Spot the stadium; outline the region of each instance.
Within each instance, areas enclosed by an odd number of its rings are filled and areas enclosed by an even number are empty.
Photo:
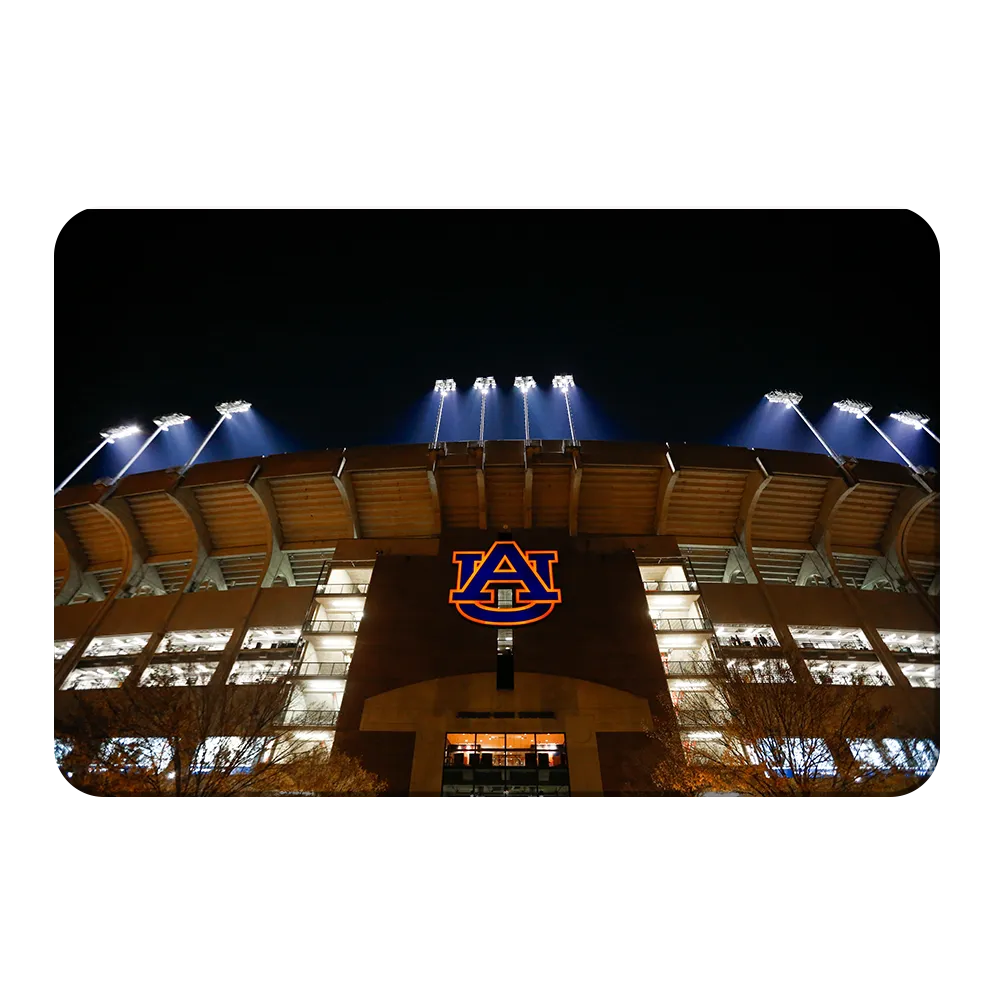
[[[714,737],[704,722],[719,664],[781,663],[792,685],[830,684],[845,692],[867,676],[892,714],[884,739],[907,740],[936,761],[939,738],[939,493],[937,472],[903,462],[843,458],[823,442],[824,453],[657,442],[576,440],[569,400],[572,379],[564,385],[568,437],[532,439],[524,385],[524,440],[485,440],[453,441],[439,441],[442,408],[455,383],[440,382],[436,426],[431,443],[367,446],[189,463],[58,488],[55,494],[55,708],[57,727],[98,691],[111,698],[155,686],[210,693],[279,679],[285,696],[273,738],[352,753],[396,795],[615,795],[644,788],[629,764],[642,754],[659,705],[670,704],[678,738],[687,749]],[[219,405],[220,419],[239,419],[241,401]],[[771,401],[795,407],[795,393],[774,393]],[[157,418],[157,434],[184,415]]]

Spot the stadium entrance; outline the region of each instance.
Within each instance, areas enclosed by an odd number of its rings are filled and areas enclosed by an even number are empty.
[[[497,734],[449,733],[447,737],[443,770],[442,795],[487,796],[537,796],[570,794],[569,775],[564,733],[501,733]]]

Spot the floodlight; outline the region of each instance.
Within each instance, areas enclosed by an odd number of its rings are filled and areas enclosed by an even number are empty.
[[[929,417],[913,411],[905,410],[891,413],[890,417],[900,422],[917,429],[921,429],[928,433],[934,440],[940,443],[940,438],[926,427]]]
[[[525,376],[517,375],[514,380],[514,386],[521,391],[523,404],[524,415],[525,437],[526,444],[530,439],[528,405],[527,394],[530,389],[536,387],[536,383],[533,377],[529,375]]]
[[[906,410],[902,411],[890,413],[890,417],[898,421],[918,429],[922,428],[928,421],[930,417],[911,411]]]
[[[573,426],[569,397],[569,389],[575,386],[575,382],[572,374],[561,374],[553,377],[552,385],[563,393],[566,406],[567,414],[569,424],[571,444],[576,444],[575,432]]]
[[[179,425],[190,419],[188,415],[175,412],[154,418],[156,428],[139,449],[129,460],[121,470],[110,481],[107,485],[113,487],[148,447],[161,431],[167,431],[170,427]]]
[[[201,443],[195,453],[179,471],[179,475],[183,476],[197,459],[214,434],[222,424],[223,420],[232,419],[234,414],[247,412],[251,407],[251,403],[244,400],[235,400],[216,404],[215,408],[220,416],[212,428]]]
[[[54,495],[58,494],[77,473],[88,464],[93,457],[105,446],[110,443],[114,443],[118,440],[141,432],[141,428],[133,424],[128,425],[117,425],[100,431],[101,441],[92,451],[54,490]]]
[[[844,460],[833,451],[808,420],[797,405],[803,398],[801,393],[790,390],[772,390],[764,395],[768,402],[784,403],[786,409],[794,409],[831,458],[840,466],[844,468]]]
[[[496,381],[494,376],[476,377],[473,388],[481,393],[481,412],[479,434],[479,443],[480,447],[484,447],[484,435],[485,421],[486,401],[489,391],[496,388]]]
[[[790,408],[798,404],[803,399],[802,394],[794,391],[786,390],[773,390],[765,394],[765,398],[770,402],[780,402],[785,404],[786,408]]]
[[[243,400],[237,400],[233,401],[216,404],[215,409],[226,419],[232,419],[232,414],[246,412],[251,408],[251,404]]]
[[[440,398],[433,441],[431,443],[430,447],[436,449],[438,446],[440,426],[443,409],[444,401],[447,395],[451,392],[456,391],[456,383],[454,379],[439,379],[435,381],[434,391],[440,394]]]
[[[138,425],[120,425],[115,427],[105,429],[100,432],[101,436],[107,439],[110,443],[114,443],[116,440],[139,433],[141,429]]]
[[[163,430],[169,430],[170,427],[179,425],[190,419],[188,415],[176,413],[166,415],[154,418],[154,423]]]
[[[860,419],[868,414],[872,408],[871,404],[864,401],[852,399],[845,399],[834,403],[835,407],[845,412],[852,414],[858,419]]]
[[[907,457],[869,416],[872,407],[870,403],[854,399],[845,399],[833,404],[839,409],[845,412],[852,413],[858,419],[865,419],[897,454],[911,470],[922,485],[927,486],[920,477],[921,470],[910,461]]]

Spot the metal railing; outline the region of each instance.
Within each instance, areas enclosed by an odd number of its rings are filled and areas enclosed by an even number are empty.
[[[314,661],[300,663],[294,675],[300,677],[326,677],[343,679],[347,677],[350,664],[342,661]]]
[[[688,676],[711,676],[720,673],[721,668],[718,660],[698,659],[696,660],[683,660],[664,663],[664,668],[666,675],[679,677]]]
[[[707,619],[699,618],[658,618],[653,620],[654,629],[658,632],[681,631],[712,631],[712,625]]]
[[[654,581],[644,580],[644,589],[648,592],[693,592],[698,590],[698,584],[693,581]]]
[[[336,633],[357,632],[360,622],[353,620],[315,620],[306,623],[302,629],[303,634],[328,633]]]
[[[369,584],[365,583],[329,583],[325,584],[319,584],[316,589],[316,593],[321,595],[354,594],[366,594],[368,590]]]
[[[335,727],[339,716],[339,711],[331,710],[286,710],[279,725],[285,726],[308,727]]]

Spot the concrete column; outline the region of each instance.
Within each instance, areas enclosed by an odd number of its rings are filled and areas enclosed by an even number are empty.
[[[599,796],[603,795],[599,756],[593,720],[581,715],[567,719],[565,732],[570,782],[570,796]]]

